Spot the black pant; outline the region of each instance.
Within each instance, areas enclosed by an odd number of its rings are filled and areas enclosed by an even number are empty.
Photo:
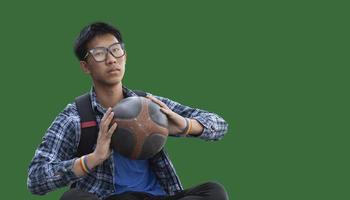
[[[131,192],[125,193],[118,195],[112,195],[105,200],[229,200],[228,196],[223,186],[220,184],[212,182],[208,182],[185,190],[173,196],[165,196],[159,197],[153,196],[149,194],[140,192]],[[99,200],[95,195],[76,189],[71,189],[63,194],[60,200]]]

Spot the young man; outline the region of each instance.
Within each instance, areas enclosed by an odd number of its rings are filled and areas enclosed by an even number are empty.
[[[90,75],[93,82],[93,86],[90,92],[91,105],[96,115],[96,119],[99,129],[96,145],[92,153],[80,157],[76,156],[81,134],[81,121],[75,103],[68,104],[66,108],[58,115],[47,131],[42,142],[36,151],[29,168],[27,184],[30,191],[34,194],[42,195],[48,192],[74,183],[75,186],[64,194],[60,200],[89,200],[106,199],[110,200],[129,199],[179,199],[224,200],[228,199],[226,191],[220,184],[212,182],[201,184],[195,187],[184,190],[172,164],[164,149],[149,160],[131,160],[120,155],[110,149],[111,137],[117,126],[116,122],[110,126],[113,115],[111,108],[124,98],[136,95],[133,91],[123,86],[122,82],[125,70],[126,54],[120,32],[115,28],[105,23],[93,23],[83,29],[77,39],[75,45],[75,53],[80,62],[80,66],[84,73]],[[228,125],[222,118],[213,113],[188,107],[166,98],[147,94],[147,98],[157,103],[168,117],[170,134],[178,136],[183,134],[187,137],[195,137],[207,140],[220,140],[226,132]]]

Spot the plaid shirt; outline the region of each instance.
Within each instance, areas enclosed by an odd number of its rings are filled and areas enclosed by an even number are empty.
[[[76,182],[76,187],[95,194],[101,199],[103,199],[116,192],[113,176],[115,172],[113,156],[106,160],[100,165],[94,168],[94,172],[82,177],[77,177],[72,171],[73,164],[76,159],[76,154],[81,132],[80,127],[80,120],[75,103],[68,105],[56,118],[48,129],[43,138],[42,142],[37,149],[29,167],[27,183],[29,190],[34,194],[42,195],[48,192],[71,184]],[[206,140],[218,140],[222,138],[227,131],[228,124],[222,118],[215,114],[202,110],[188,107],[166,98],[158,96],[154,96],[166,104],[170,109],[184,117],[195,119],[203,125],[204,129],[202,133],[198,138]],[[149,160],[150,166],[154,172],[160,184],[168,195],[173,195],[183,190],[182,186],[174,168],[165,150],[164,149]],[[90,92],[92,103],[92,107],[97,114],[96,118],[98,125],[106,110],[97,102],[95,90],[93,88]],[[133,91],[123,87],[124,97],[137,96]]]

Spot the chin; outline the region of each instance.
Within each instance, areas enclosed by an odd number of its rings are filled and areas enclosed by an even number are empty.
[[[112,86],[117,85],[122,83],[122,79],[116,79],[114,80],[106,81],[106,84]]]
[[[101,85],[101,86],[104,85],[108,87],[114,86],[120,84],[121,84],[123,77],[118,75],[119,76],[108,77],[102,78],[101,76],[98,80],[97,78],[93,80],[95,83]]]

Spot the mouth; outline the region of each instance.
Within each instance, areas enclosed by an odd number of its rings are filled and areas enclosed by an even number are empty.
[[[117,73],[121,71],[121,69],[117,68],[113,68],[109,70],[108,69],[107,73]]]

